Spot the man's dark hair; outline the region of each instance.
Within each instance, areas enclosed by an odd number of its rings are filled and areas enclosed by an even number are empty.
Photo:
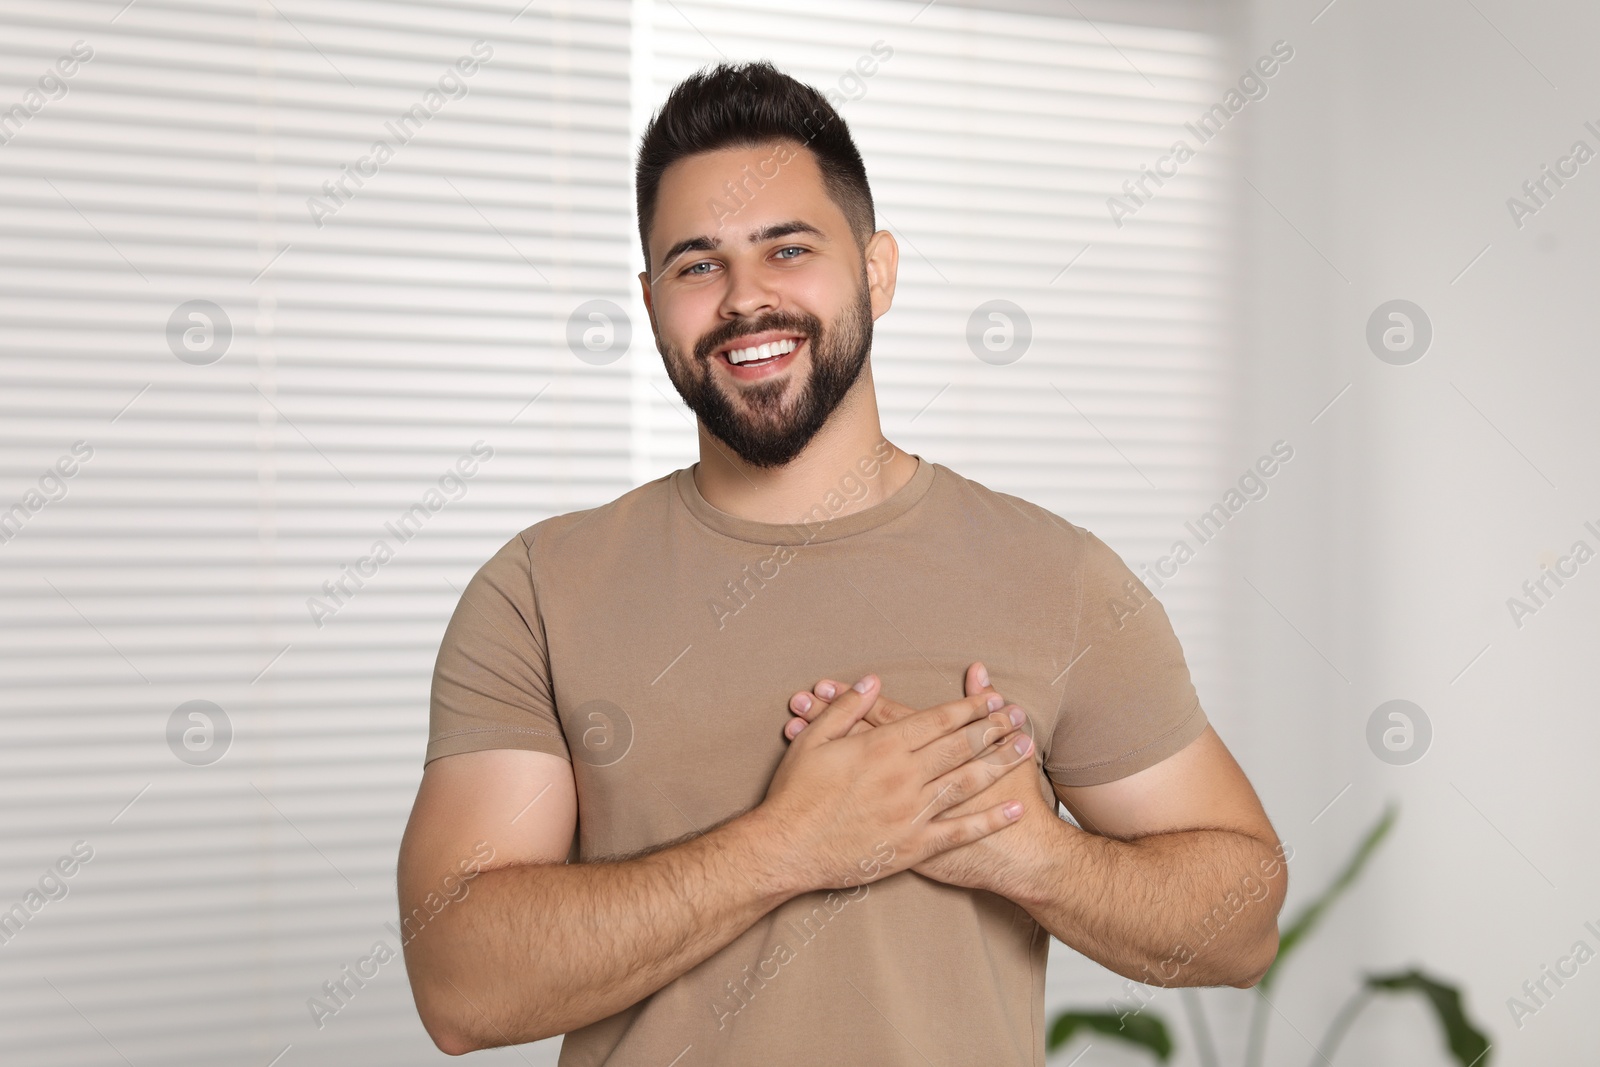
[[[643,132],[636,166],[636,194],[641,243],[647,272],[650,268],[648,237],[654,218],[661,175],[673,163],[688,156],[726,148],[766,145],[781,139],[800,143],[814,152],[829,195],[845,214],[857,243],[862,249],[876,227],[872,197],[863,161],[845,123],[822,93],[783,73],[766,60],[742,64],[720,64],[692,75],[676,85]]]

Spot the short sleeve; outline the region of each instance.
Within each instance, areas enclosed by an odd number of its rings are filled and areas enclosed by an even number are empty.
[[[1067,786],[1097,785],[1126,777],[1168,758],[1199,737],[1207,725],[1182,650],[1163,606],[1108,545],[1086,530],[1078,529],[1080,546],[1074,610],[1068,614],[1069,666],[1045,767],[1053,782]]]
[[[446,755],[505,748],[541,751],[571,759],[554,703],[543,623],[537,608],[527,531],[503,546],[470,580],[447,626],[435,663],[431,692],[429,739],[424,762]]]

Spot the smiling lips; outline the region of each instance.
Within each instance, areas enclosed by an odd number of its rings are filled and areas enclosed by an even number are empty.
[[[796,349],[800,343],[795,339],[790,338],[744,348],[729,350],[723,353],[729,362],[736,365],[763,360],[788,354]]]
[[[806,340],[805,336],[781,331],[774,331],[740,338],[717,351],[714,356],[732,369],[739,378],[763,376],[768,372],[773,372],[790,362],[790,357],[803,346]]]
[[[805,334],[789,330],[769,330],[764,333],[754,333],[734,339],[716,350],[714,354],[735,365],[794,352],[805,339]]]

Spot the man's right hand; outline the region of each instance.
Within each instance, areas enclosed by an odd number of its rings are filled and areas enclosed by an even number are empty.
[[[915,712],[887,725],[851,733],[879,698],[880,679],[870,674],[831,703],[790,745],[757,811],[788,844],[787,854],[794,857],[794,883],[808,889],[835,888],[871,882],[1006,828],[1021,814],[1023,806],[1012,800],[971,814],[935,819],[946,810],[983,791],[1031,749],[1031,741],[1001,710],[1005,701],[990,691]]]

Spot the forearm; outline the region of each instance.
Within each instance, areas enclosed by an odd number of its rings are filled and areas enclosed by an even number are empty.
[[[801,889],[777,860],[776,839],[754,811],[681,844],[634,859],[584,864],[517,865],[483,871],[473,882],[470,895],[442,912],[405,950],[421,1017],[440,1048],[452,1054],[533,1040],[567,1032],[606,1017],[645,998],[717,951]]]
[[[1053,936],[1114,971],[1146,984],[1163,986],[1252,985],[1266,971],[1277,951],[1277,917],[1288,877],[1281,853],[1255,837],[1228,830],[1194,830],[1121,841],[1085,832],[1063,820],[1053,819],[1041,827],[1005,894],[1023,906]]]

